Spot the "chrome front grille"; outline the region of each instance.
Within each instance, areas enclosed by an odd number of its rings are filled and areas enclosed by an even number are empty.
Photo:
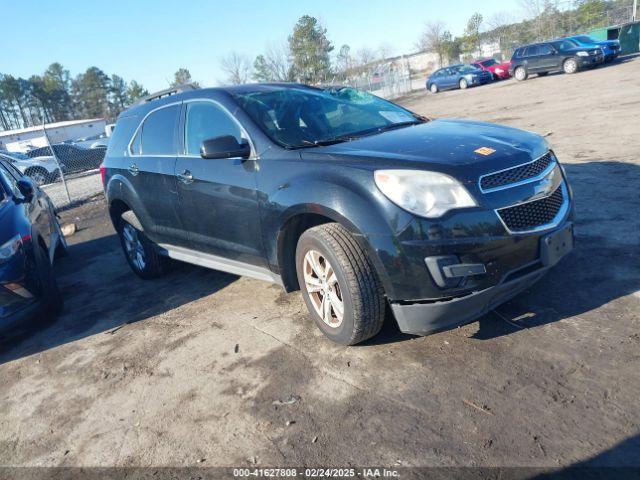
[[[555,223],[557,218],[562,218],[568,205],[568,195],[563,182],[552,194],[544,198],[496,210],[498,214],[507,229],[512,233],[523,233],[537,230],[551,226]]]
[[[500,171],[485,175],[480,178],[480,188],[484,193],[510,186],[514,184],[532,179],[540,175],[548,169],[555,163],[555,158],[551,152],[547,152],[546,154],[531,162]]]

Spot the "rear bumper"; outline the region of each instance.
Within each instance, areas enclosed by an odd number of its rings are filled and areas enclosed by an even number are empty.
[[[417,335],[426,335],[469,323],[517,295],[536,282],[547,272],[550,268],[540,268],[512,281],[505,282],[490,288],[461,297],[445,301],[430,303],[398,304],[390,304],[400,330],[405,333]]]

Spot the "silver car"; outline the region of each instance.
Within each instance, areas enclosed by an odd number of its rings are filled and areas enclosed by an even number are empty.
[[[59,166],[53,156],[42,156],[31,158],[24,154],[19,152],[15,152],[1,151],[0,158],[9,162],[23,174],[31,178],[37,186],[41,186],[53,182],[58,179],[61,167],[64,171],[64,165]]]

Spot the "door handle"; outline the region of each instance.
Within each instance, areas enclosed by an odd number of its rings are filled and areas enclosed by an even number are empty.
[[[135,164],[131,164],[128,169],[130,173],[134,176],[138,175],[140,171],[136,164],[134,163]]]
[[[186,184],[190,184],[194,182],[193,176],[189,170],[184,170],[182,173],[177,175],[178,179],[183,183]]]

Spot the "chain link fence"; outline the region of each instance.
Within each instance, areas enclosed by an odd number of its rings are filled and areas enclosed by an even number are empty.
[[[45,191],[57,208],[64,208],[88,199],[102,192],[102,185],[99,168],[104,158],[109,138],[105,131],[79,138],[55,141],[59,130],[55,124],[51,126],[54,131],[53,136],[46,125],[31,129],[28,133],[30,137],[28,141],[16,142],[8,145],[9,149],[0,151],[0,155]],[[100,128],[102,121],[95,127]]]

